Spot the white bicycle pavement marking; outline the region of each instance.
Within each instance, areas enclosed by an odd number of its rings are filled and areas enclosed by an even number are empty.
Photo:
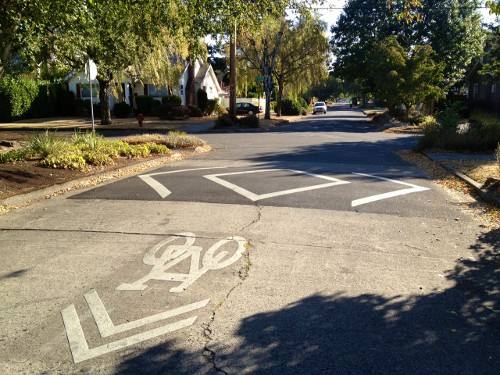
[[[171,191],[161,183],[153,178],[155,176],[169,174],[185,172],[202,170],[217,169],[223,169],[228,167],[223,166],[221,167],[210,167],[202,168],[186,169],[173,171],[153,173],[151,174],[139,175],[139,177],[159,194],[161,198],[165,198],[172,193]]]
[[[61,312],[70,348],[73,358],[75,364],[114,351],[190,326],[195,322],[198,316],[195,316],[140,333],[93,348],[89,348],[74,303],[62,310]],[[86,300],[98,327],[100,333],[103,338],[115,334],[140,327],[155,322],[166,319],[204,307],[208,304],[209,298],[195,303],[170,310],[131,322],[116,326],[112,322],[95,290],[85,295]]]
[[[247,198],[252,201],[255,201],[280,196],[307,191],[331,187],[350,183],[351,182],[344,181],[331,177],[309,173],[307,172],[288,169],[266,169],[264,170],[260,170],[219,174],[206,175],[204,177],[221,185]],[[319,178],[333,182],[322,184],[313,185],[306,187],[285,190],[264,194],[256,194],[235,184],[229,182],[218,177],[226,176],[270,172],[275,172],[277,171],[287,171]]]
[[[146,283],[151,280],[168,281],[177,281],[182,283],[176,287],[173,287],[168,291],[176,293],[182,292],[208,271],[224,268],[236,262],[243,254],[245,250],[245,245],[247,241],[243,238],[238,236],[227,237],[219,241],[213,245],[207,250],[202,259],[202,266],[200,269],[200,258],[203,247],[194,246],[195,238],[195,234],[188,232],[184,232],[170,237],[154,246],[144,255],[143,260],[144,264],[153,266],[150,272],[143,277],[131,283],[122,283],[115,290],[143,290],[147,288]],[[191,261],[190,268],[188,273],[170,273],[166,271],[191,256]],[[224,245],[233,241],[237,243],[237,248],[233,255],[226,258],[229,253],[228,251],[222,251],[215,255],[215,252]],[[178,239],[185,239],[184,245],[166,245]],[[156,257],[156,253],[166,246],[160,257]]]
[[[430,189],[413,184],[378,176],[368,174],[360,173],[352,173],[354,174],[395,183],[400,185],[409,186],[410,188],[395,191],[371,196],[355,200],[353,200],[351,204],[353,208],[362,205],[385,199],[393,198],[393,197],[405,195],[412,193],[425,191]]]

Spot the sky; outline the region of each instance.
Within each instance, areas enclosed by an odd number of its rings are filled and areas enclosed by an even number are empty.
[[[342,11],[342,9],[347,1],[348,0],[326,0],[325,3],[324,8],[330,7],[336,9],[322,9],[317,11],[322,17],[323,20],[329,24],[328,30],[335,23]],[[483,21],[487,23],[492,23],[497,22],[494,16],[489,15],[489,9],[481,8],[480,12],[483,18]],[[484,1],[481,2],[484,4]]]

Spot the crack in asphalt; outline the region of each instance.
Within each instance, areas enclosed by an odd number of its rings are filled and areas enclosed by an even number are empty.
[[[203,324],[203,335],[206,340],[202,355],[212,366],[216,372],[228,375],[228,373],[217,365],[216,360],[217,355],[215,351],[209,348],[209,343],[213,340],[212,335],[212,325],[215,320],[218,309],[222,307],[225,302],[234,291],[243,284],[243,283],[248,276],[252,263],[251,265],[250,255],[248,250],[253,247],[248,241],[246,244],[246,250],[243,255],[244,259],[243,265],[238,272],[239,282],[229,290],[225,297],[216,305],[208,322]]]
[[[246,225],[241,228],[240,231],[243,231],[247,229],[260,221],[262,217],[262,212],[263,206],[256,204],[255,206],[257,210],[257,217],[253,221]]]

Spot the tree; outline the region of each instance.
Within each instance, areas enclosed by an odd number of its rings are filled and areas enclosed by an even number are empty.
[[[306,15],[291,23],[291,26],[285,29],[282,39],[282,45],[277,54],[277,61],[273,75],[277,84],[277,103],[276,112],[279,117],[281,114],[281,105],[285,84],[291,84],[297,86],[302,85],[309,86],[327,77],[326,64],[328,56],[328,40],[325,34],[326,25],[320,19]]]
[[[442,74],[445,63],[436,63],[433,59],[434,52],[429,45],[418,45],[408,54],[399,43],[394,35],[374,44],[371,56],[371,66],[374,85],[374,94],[381,99],[393,110],[396,105],[404,104],[407,116],[413,106],[431,99],[436,99],[443,95],[439,84],[442,80]]]
[[[348,80],[361,82],[368,91],[373,90],[373,83],[369,79],[369,58],[370,50],[374,44],[389,36],[396,36],[401,46],[409,53],[415,45],[430,45],[435,52],[434,58],[436,62],[445,62],[445,68],[441,88],[446,91],[462,78],[471,60],[481,52],[483,36],[480,21],[480,16],[476,9],[478,2],[474,0],[420,0],[421,6],[418,10],[419,19],[409,23],[396,15],[404,13],[405,2],[393,1],[393,8],[389,9],[385,0],[349,0],[336,26],[332,27],[333,36],[331,43],[337,58],[335,69],[341,76]]]

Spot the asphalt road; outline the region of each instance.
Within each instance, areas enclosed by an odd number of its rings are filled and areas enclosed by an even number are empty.
[[[324,115],[309,116],[303,121],[268,132],[201,134],[216,151],[133,176],[55,198],[0,216],[0,293],[0,369],[1,373],[288,374],[495,374],[500,367],[497,270],[487,261],[499,251],[498,239],[462,210],[465,204],[425,178],[421,171],[400,159],[394,152],[412,147],[417,140],[414,136],[377,133],[360,111],[337,106]]]

